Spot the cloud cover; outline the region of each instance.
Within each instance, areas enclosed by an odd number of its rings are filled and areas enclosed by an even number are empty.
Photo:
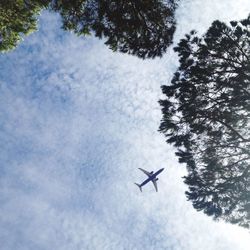
[[[157,132],[161,116],[160,108],[157,102],[161,95],[160,86],[169,82],[178,64],[176,55],[170,50],[163,59],[141,61],[134,57],[112,52],[103,45],[103,41],[99,41],[93,38],[80,38],[60,30],[60,17],[44,12],[40,21],[40,30],[29,37],[14,52],[1,55],[0,60],[0,194],[0,240],[2,249],[11,250],[46,249],[167,249],[180,250],[248,249],[250,239],[248,231],[220,222],[215,222],[201,213],[197,213],[186,200],[184,194],[185,188],[181,178],[185,173],[185,167],[178,165],[172,148],[165,143],[162,135]],[[175,43],[189,30],[194,29],[204,33],[214,19],[227,21],[246,17],[250,8],[249,1],[205,1],[196,0],[192,1],[182,1],[177,12],[177,28]],[[141,194],[133,182],[142,181],[145,177],[136,167],[155,170],[165,166],[165,170],[160,177],[158,194],[149,184]]]

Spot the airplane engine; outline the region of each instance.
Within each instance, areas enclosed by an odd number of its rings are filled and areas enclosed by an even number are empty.
[[[156,178],[155,181],[159,180],[160,179]]]
[[[153,174],[155,172],[151,171],[150,174]]]

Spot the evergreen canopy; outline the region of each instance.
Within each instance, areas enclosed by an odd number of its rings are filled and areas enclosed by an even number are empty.
[[[216,219],[220,218],[235,224],[246,227],[250,227],[250,102],[250,17],[239,22],[232,21],[229,26],[219,21],[215,21],[204,36],[199,38],[194,31],[181,40],[175,50],[179,56],[180,65],[169,86],[162,86],[162,90],[167,98],[159,101],[162,107],[163,117],[159,130],[167,136],[167,142],[172,143],[179,150],[175,153],[179,157],[179,161],[187,164],[188,175],[184,177],[189,189],[186,193],[188,200],[192,201],[194,208],[202,211]]]
[[[63,27],[68,30],[72,30],[79,35],[86,34],[92,32],[98,37],[107,39],[105,43],[113,50],[135,55],[142,58],[153,58],[157,56],[161,56],[172,42],[173,35],[175,30],[175,24],[174,13],[176,6],[174,0],[169,0],[167,4],[160,0],[91,0],[87,1],[83,0],[77,0],[69,1],[65,0],[63,1],[55,1],[53,8],[61,13],[63,20]]]
[[[113,50],[135,55],[141,58],[153,58],[157,56],[161,56],[172,42],[173,35],[175,30],[175,23],[174,14],[178,0],[170,0],[166,1],[160,0],[67,0],[2,0],[0,3],[0,51],[5,51],[16,46],[22,35],[26,35],[36,29],[36,19],[37,15],[41,9],[46,8],[53,11],[59,12],[62,16],[63,26],[64,30],[72,30],[78,35],[84,35],[92,33],[97,37],[106,39],[105,44]]]

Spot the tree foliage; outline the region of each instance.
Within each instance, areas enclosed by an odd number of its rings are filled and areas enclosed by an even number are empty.
[[[194,30],[180,41],[175,50],[179,56],[180,65],[169,86],[162,86],[163,93],[168,97],[161,101],[163,117],[159,130],[167,136],[167,142],[171,143],[179,150],[175,153],[179,157],[179,161],[187,164],[188,173],[184,181],[190,188],[186,193],[187,197],[198,211],[203,210],[207,215],[246,227],[250,227],[250,102],[250,17],[239,22],[232,21],[229,26],[219,21],[215,21],[203,37],[199,38]]]
[[[161,56],[172,42],[173,35],[175,30],[175,24],[174,13],[177,6],[177,0],[32,0],[9,0],[2,0],[0,4],[0,14],[3,13],[0,18],[0,33],[1,37],[0,44],[0,51],[6,50],[15,47],[22,34],[26,34],[36,29],[36,16],[43,7],[61,13],[64,29],[73,31],[78,35],[84,35],[92,33],[97,37],[106,39],[105,44],[113,50],[135,55],[141,58],[153,58],[157,56]]]
[[[1,0],[0,3],[0,51],[7,51],[14,48],[18,43],[21,39],[22,35],[27,35],[35,30],[36,30],[37,20],[37,16],[41,10],[43,8],[47,5],[49,1],[43,0],[33,0],[35,1],[27,0]]]
[[[63,20],[63,27],[68,30],[72,30],[79,35],[86,34],[92,32],[99,38],[106,38],[105,44],[109,46],[112,50],[132,54],[142,58],[153,58],[157,56],[161,56],[172,42],[173,35],[175,30],[175,24],[174,13],[176,6],[176,1],[170,0],[166,3],[161,0],[91,0],[61,0],[54,2],[53,9],[61,13]]]

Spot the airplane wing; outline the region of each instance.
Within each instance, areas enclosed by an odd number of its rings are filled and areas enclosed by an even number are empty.
[[[141,168],[138,168],[149,177],[153,174]]]
[[[153,182],[156,192],[158,192],[157,184],[157,180],[155,179],[151,181]]]

